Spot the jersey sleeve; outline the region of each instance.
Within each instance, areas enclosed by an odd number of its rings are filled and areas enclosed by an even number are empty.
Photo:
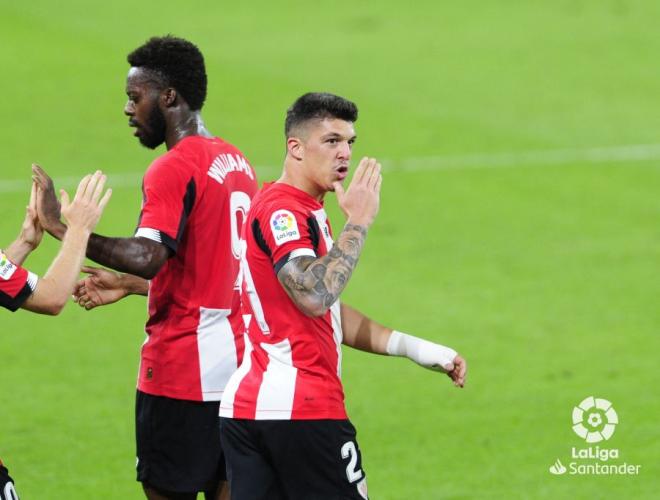
[[[37,276],[23,268],[12,263],[3,252],[0,251],[0,306],[15,312],[35,290],[38,280]]]
[[[143,204],[135,236],[147,238],[163,244],[175,253],[184,231],[188,217],[193,208],[196,198],[196,183],[191,169],[186,168],[185,162],[174,155],[167,155],[156,160],[148,169],[143,179]]]
[[[258,244],[270,257],[276,273],[291,259],[304,255],[317,257],[319,230],[315,218],[307,211],[298,207],[283,205],[279,207],[272,207],[262,212],[261,217],[255,219],[253,223],[253,234]]]

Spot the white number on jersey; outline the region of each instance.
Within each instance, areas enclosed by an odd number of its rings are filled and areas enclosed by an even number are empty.
[[[13,482],[9,482],[4,485],[3,495],[1,500],[19,500],[19,498],[14,486]]]

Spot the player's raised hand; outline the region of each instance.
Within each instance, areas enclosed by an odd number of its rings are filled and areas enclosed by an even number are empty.
[[[360,162],[348,188],[344,190],[340,182],[333,183],[339,206],[347,217],[347,223],[369,227],[372,224],[379,210],[380,190],[382,181],[381,166],[376,159],[364,157]]]
[[[32,164],[32,177],[33,181],[37,186],[37,211],[39,220],[44,229],[52,235],[60,239],[66,231],[66,227],[62,223],[60,219],[60,212],[61,208],[56,196],[54,186],[52,180],[42,168],[36,164]]]
[[[101,197],[106,180],[106,176],[100,171],[96,171],[94,174],[85,176],[80,182],[75,196],[72,202],[65,190],[60,190],[61,198],[61,213],[69,224],[70,228],[77,228],[85,231],[91,233],[98,222],[104,209],[112,194],[112,190],[108,189],[103,197]]]
[[[81,270],[89,274],[87,277],[79,281],[76,285],[73,292],[73,300],[86,310],[90,310],[99,306],[111,304],[120,300],[128,294],[123,286],[120,274],[109,270],[98,268],[85,266]]]
[[[37,208],[37,185],[33,182],[31,190],[30,200],[28,205],[26,208],[26,215],[21,228],[20,239],[32,249],[36,248],[41,242],[43,235],[43,229],[38,219]]]

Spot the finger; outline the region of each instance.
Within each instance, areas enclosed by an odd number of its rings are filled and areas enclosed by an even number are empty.
[[[338,199],[342,199],[344,196],[345,192],[341,183],[337,181],[336,180],[333,184],[334,191]]]
[[[89,175],[84,176],[79,183],[78,187],[75,194],[74,199],[82,199],[82,198],[91,179],[91,175],[87,174]]]
[[[377,183],[379,178],[381,177],[381,167],[380,163],[379,163],[374,160],[375,163],[374,163],[369,180],[367,184],[368,188],[375,189]]]
[[[90,266],[82,266],[81,271],[92,275],[97,275],[103,269]]]
[[[32,182],[30,197],[29,204],[29,208],[36,212],[37,189],[37,184],[34,182]]]
[[[75,297],[79,297],[84,294],[85,290],[85,280],[79,280],[74,286],[74,288],[72,294]]]
[[[382,174],[380,174],[377,179],[374,188],[374,192],[379,193],[380,193],[382,181]]]
[[[110,187],[106,192],[104,196],[100,201],[98,205],[102,213],[109,201],[112,195],[112,190]]]
[[[377,175],[379,175],[380,166],[376,159],[370,159],[369,167],[365,173],[365,177],[363,180],[368,188],[372,188],[375,183]]]
[[[60,189],[60,194],[61,204],[62,210],[65,210],[70,204],[69,196],[67,192],[63,189]]]
[[[90,201],[92,198],[96,187],[102,175],[101,171],[97,170],[92,174],[90,179],[86,187],[82,198],[86,201]]]
[[[96,185],[94,192],[92,196],[92,202],[97,203],[102,194],[105,183],[107,179],[107,177],[106,176],[102,174],[99,178]]]
[[[369,157],[363,157],[360,162],[351,181],[351,184],[361,182],[364,176],[367,167],[369,163]]]
[[[33,162],[32,167],[32,171],[34,175],[39,181],[40,185],[43,189],[47,189],[52,181],[43,169],[37,164]]]
[[[88,310],[90,310],[97,306],[97,305],[90,301],[85,305],[85,309]]]

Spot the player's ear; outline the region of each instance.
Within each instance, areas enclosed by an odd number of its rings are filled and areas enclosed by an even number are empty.
[[[302,142],[299,138],[293,137],[289,137],[287,140],[287,151],[290,156],[299,161],[303,160],[304,152],[304,146]]]
[[[171,107],[176,103],[177,93],[175,89],[170,87],[171,88],[167,88],[161,92],[161,103],[166,107]]]

